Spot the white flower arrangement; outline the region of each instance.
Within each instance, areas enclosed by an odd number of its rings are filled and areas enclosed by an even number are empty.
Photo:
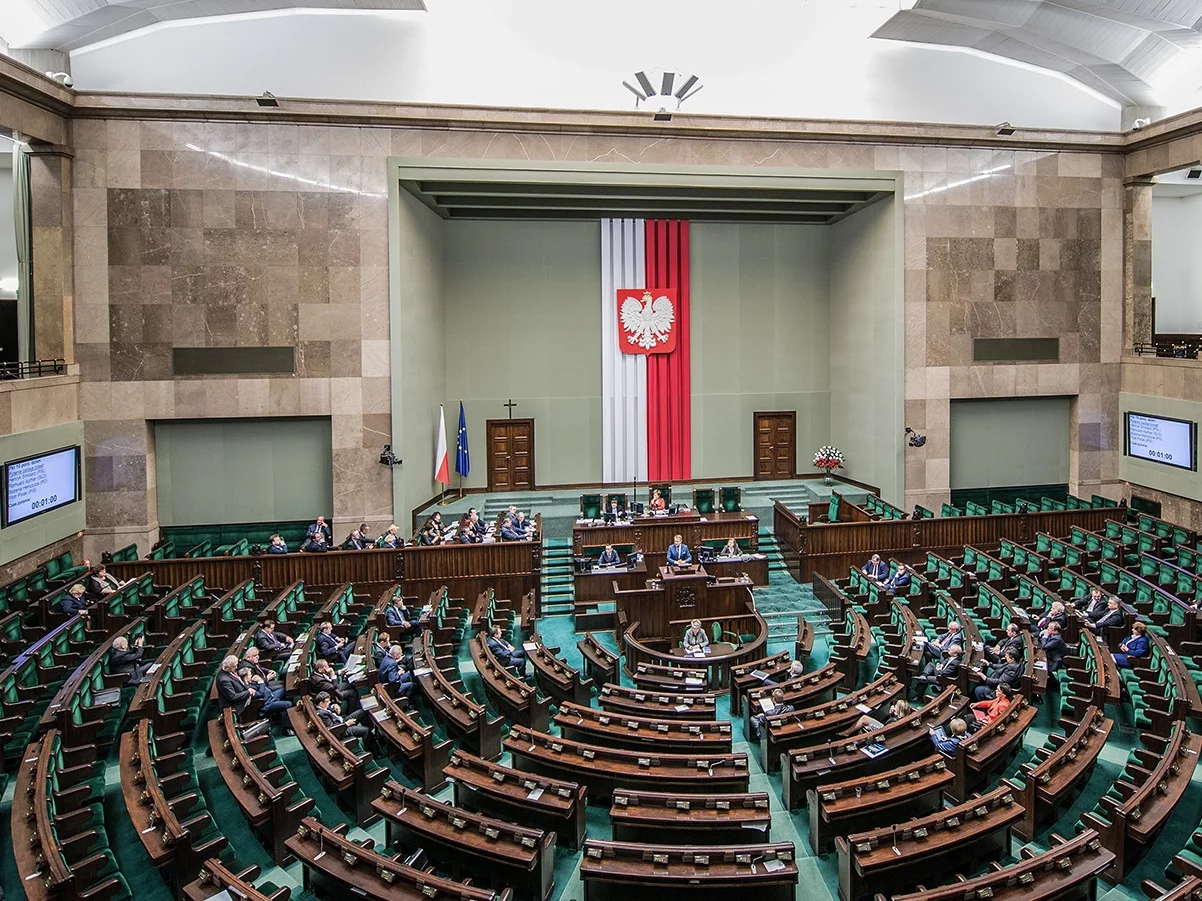
[[[813,463],[814,467],[827,472],[828,473],[836,469],[844,467],[844,456],[840,450],[836,447],[827,445],[820,447],[815,454]]]

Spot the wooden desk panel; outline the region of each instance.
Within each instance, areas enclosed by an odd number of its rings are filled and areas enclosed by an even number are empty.
[[[622,566],[594,568],[590,573],[575,573],[574,578],[574,599],[577,605],[583,602],[604,602],[613,601],[615,596],[614,587],[615,582],[620,590],[640,589],[645,587],[648,572],[646,563],[641,561],[632,569]]]

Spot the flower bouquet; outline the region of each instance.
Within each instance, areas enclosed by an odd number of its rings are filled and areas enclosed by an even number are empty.
[[[832,485],[831,474],[834,470],[844,467],[844,457],[841,451],[835,446],[821,446],[815,454],[813,462],[814,467],[823,471],[825,475],[824,481],[826,485]]]

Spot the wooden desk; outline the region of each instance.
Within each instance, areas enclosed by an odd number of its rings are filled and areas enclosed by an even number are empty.
[[[573,528],[573,553],[583,555],[586,548],[595,548],[607,545],[632,545],[640,552],[657,558],[665,555],[676,534],[680,535],[695,557],[704,542],[734,538],[748,542],[749,549],[754,553],[758,551],[758,517],[744,512],[733,513],[715,512],[703,517],[693,511],[674,515],[637,516],[625,523],[607,524],[595,521],[578,521]]]
[[[799,877],[792,843],[749,845],[703,845],[695,847],[672,845],[650,845],[588,840],[580,867],[580,875],[584,888],[584,901],[642,898],[657,894],[673,898],[713,897],[723,899],[752,896],[765,901],[793,901]],[[766,859],[782,864],[770,870],[765,866]]]
[[[650,842],[663,841],[670,837],[672,844],[742,844],[752,837],[768,843],[770,836],[771,818],[768,793],[723,794],[700,797],[619,789],[613,793],[610,815],[615,840],[633,842],[643,841]]]
[[[680,639],[683,628],[677,633],[677,623],[686,623],[693,618],[707,620],[747,614],[753,605],[751,593],[752,581],[740,579],[711,581],[704,567],[697,566],[681,573],[664,566],[659,568],[659,578],[648,581],[647,587],[614,593],[619,617],[624,614],[627,622],[641,622],[641,634],[643,638],[664,639],[674,642]]]
[[[646,587],[647,569],[645,561],[640,561],[632,568],[625,565],[611,566],[594,566],[588,573],[575,573],[574,578],[574,599],[577,604],[607,602],[614,600],[614,584],[622,591]]]

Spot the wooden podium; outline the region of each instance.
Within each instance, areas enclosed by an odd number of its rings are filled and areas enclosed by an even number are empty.
[[[708,609],[707,599],[708,575],[703,567],[697,564],[681,567],[659,566],[659,573],[663,586],[669,620],[680,620],[688,617],[707,615],[700,612]]]
[[[723,578],[711,583],[711,576],[700,566],[677,568],[660,566],[657,579],[648,580],[647,587],[616,591],[617,609],[625,615],[627,622],[641,624],[639,634],[645,638],[673,643],[680,641],[687,623],[695,618],[703,620],[747,614],[752,581],[739,578]]]

